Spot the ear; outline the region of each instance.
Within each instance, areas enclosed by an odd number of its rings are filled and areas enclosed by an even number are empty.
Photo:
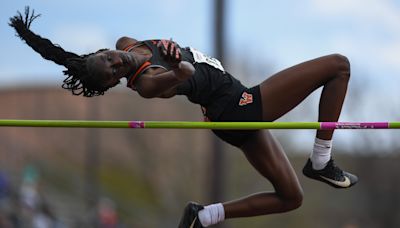
[[[119,38],[116,43],[116,49],[119,50],[123,50],[128,47],[133,45],[138,42],[137,40],[133,38],[127,37],[124,36],[124,37]]]

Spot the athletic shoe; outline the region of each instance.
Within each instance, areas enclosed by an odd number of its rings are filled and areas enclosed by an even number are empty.
[[[198,216],[198,212],[204,208],[203,206],[198,204],[194,202],[189,202],[187,206],[185,207],[183,215],[179,224],[179,228],[203,228],[203,227],[200,222]]]
[[[303,169],[303,174],[308,177],[316,180],[324,182],[336,188],[347,188],[352,186],[358,182],[358,177],[350,173],[344,171],[335,165],[334,160],[331,158],[324,169],[320,170],[315,170],[313,169],[311,160],[309,158]]]

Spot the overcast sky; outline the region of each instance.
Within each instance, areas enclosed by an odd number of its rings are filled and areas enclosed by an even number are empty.
[[[361,92],[364,104],[355,107],[345,104],[344,120],[381,121],[399,121],[400,92],[398,90],[400,67],[400,1],[390,0],[283,0],[279,1],[243,0],[226,0],[227,41],[225,41],[230,60],[252,62],[260,69],[265,68],[265,72],[259,70],[251,77],[244,78],[241,71],[232,66],[227,69],[249,84],[258,83],[269,74],[306,60],[332,53],[340,53],[347,56],[352,64],[352,76],[350,88]],[[13,30],[7,25],[9,18],[15,14],[17,10],[23,11],[25,5],[29,5],[43,15],[32,24],[32,30],[60,45],[65,49],[80,54],[95,51],[100,48],[113,48],[116,40],[122,36],[130,36],[138,39],[165,38],[172,38],[184,46],[192,46],[208,54],[213,55],[212,37],[213,15],[212,0],[148,0],[144,1],[126,0],[103,1],[99,0],[72,0],[66,1],[44,0],[18,0],[16,1],[2,1],[0,8],[0,33],[1,37],[0,50],[0,85],[9,87],[25,84],[61,84],[63,68],[44,60],[16,37]],[[355,117],[345,114],[350,109],[357,109],[359,115]]]
[[[396,73],[400,71],[400,22],[400,2],[391,0],[317,0],[283,1],[227,0],[227,50],[241,58],[250,55],[262,60],[272,61],[276,70],[292,65],[305,60],[334,52],[339,52],[349,57],[353,64],[378,78],[387,77],[397,77]],[[43,15],[32,25],[32,30],[69,50],[81,54],[104,47],[113,48],[117,38],[126,35],[140,39],[157,38],[172,38],[185,45],[193,46],[212,55],[212,0],[151,0],[143,1],[121,0],[111,1],[87,0],[83,1],[73,0],[66,1],[42,0],[3,1],[0,10],[0,28],[2,37],[0,63],[0,81],[4,83],[19,83],[21,79],[31,81],[30,77],[35,75],[35,80],[46,80],[60,73],[60,68],[44,61],[13,35],[14,31],[7,25],[9,17],[14,15],[17,10],[22,11],[25,5],[29,5]],[[243,46],[248,47],[248,52],[243,54]]]

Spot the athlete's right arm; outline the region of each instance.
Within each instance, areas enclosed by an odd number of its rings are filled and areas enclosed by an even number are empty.
[[[136,90],[141,96],[145,98],[164,97],[165,93],[169,91],[192,76],[195,72],[194,66],[190,63],[186,61],[181,61],[175,69],[169,71],[157,72],[157,69],[154,70],[150,69],[145,73],[140,76],[135,82]]]

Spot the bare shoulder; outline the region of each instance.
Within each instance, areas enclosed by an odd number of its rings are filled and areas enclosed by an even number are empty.
[[[122,50],[129,46],[133,45],[138,42],[136,39],[124,36],[120,38],[119,38],[116,43],[116,49],[118,50]]]

